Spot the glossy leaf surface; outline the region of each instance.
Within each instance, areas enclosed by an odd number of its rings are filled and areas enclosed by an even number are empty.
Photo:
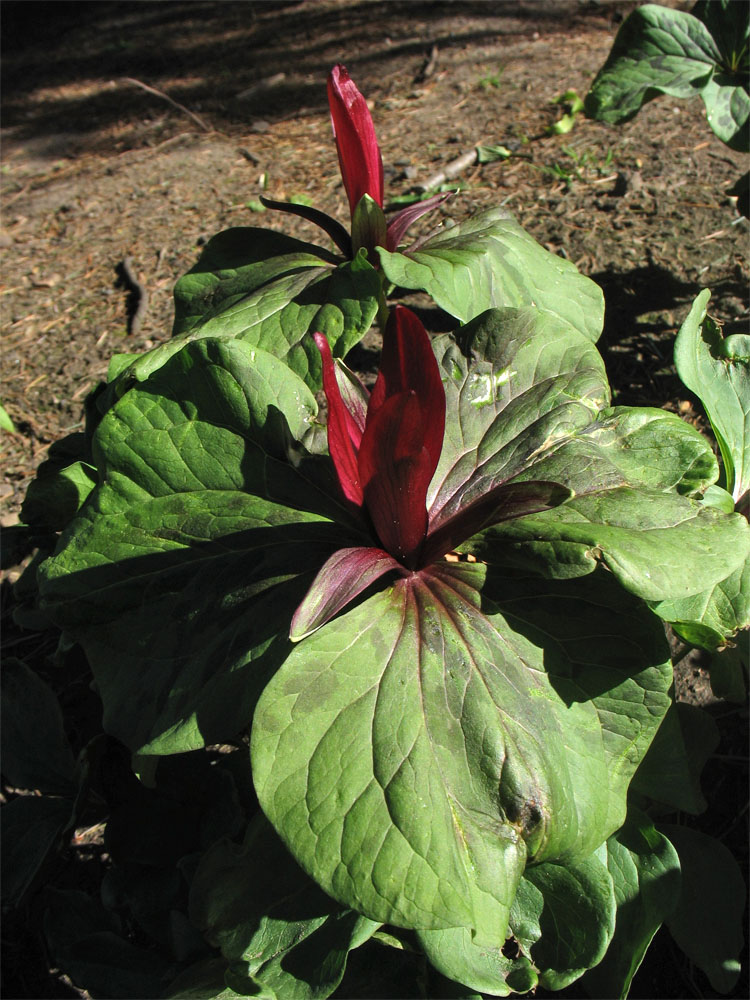
[[[335,898],[376,920],[427,930],[461,926],[473,929],[482,948],[503,937],[518,883],[528,860],[587,856],[622,821],[626,786],[666,707],[669,676],[659,624],[613,591],[584,582],[567,589],[570,605],[563,607],[559,593],[539,599],[532,586],[519,596],[519,583],[490,585],[482,567],[445,564],[397,582],[300,642],[266,688],[256,711],[252,734],[253,770],[261,805],[303,867]],[[603,605],[620,635],[627,616],[633,647],[621,650],[622,669],[588,667],[598,643],[604,648]],[[595,635],[585,623],[593,618],[598,622]]]
[[[603,325],[603,294],[593,281],[579,273],[573,264],[547,251],[529,236],[506,210],[495,208],[486,210],[434,236],[407,253],[390,252],[381,247],[377,250],[385,276],[397,286],[426,291],[441,308],[462,322],[467,322],[489,308],[534,306],[564,321],[592,341],[597,340]]]

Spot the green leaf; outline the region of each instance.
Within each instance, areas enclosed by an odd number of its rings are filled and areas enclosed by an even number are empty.
[[[707,805],[701,789],[700,779],[703,768],[719,744],[719,733],[715,722],[704,710],[692,705],[677,702],[671,706],[632,782],[632,790],[673,808],[696,815],[704,811]]]
[[[647,3],[631,13],[619,30],[609,56],[594,81],[585,101],[585,111],[590,117],[612,124],[630,120],[645,103],[662,94],[687,99],[700,93],[706,106],[708,121],[716,135],[734,149],[748,150],[750,102],[747,91],[746,74],[740,66],[734,68],[726,63],[725,56],[705,23],[687,12]]]
[[[300,642],[263,692],[255,714],[251,747],[255,782],[260,804],[304,869],[331,895],[375,920],[427,930],[462,926],[474,930],[477,946],[490,949],[504,939],[509,910],[527,860],[567,860],[590,854],[624,819],[626,786],[667,707],[671,671],[659,622],[611,586],[568,585],[569,605],[563,605],[561,587],[540,596],[535,582],[487,580],[481,565],[439,564],[397,582]],[[607,614],[614,632],[591,609]],[[612,633],[617,635],[617,662],[614,666]]]
[[[368,262],[364,253],[345,263],[325,251],[266,229],[230,229],[209,241],[197,265],[176,284],[176,316],[172,339],[146,353],[119,374],[118,392],[122,393],[135,381],[143,381],[188,343],[205,338],[240,339],[281,359],[313,389],[320,388],[321,370],[319,354],[310,335],[318,330],[327,336],[334,353],[342,357],[369,329],[377,312],[381,283],[378,273]]]
[[[505,957],[501,951],[505,940],[499,939],[491,945],[482,945],[473,940],[470,930],[463,926],[441,930],[424,930],[416,932],[418,942],[432,965],[444,975],[473,989],[495,996],[507,996],[511,993],[526,993],[538,984],[539,978],[529,959],[523,956],[513,959]]]
[[[684,639],[692,644],[713,651],[733,638],[740,629],[745,629],[750,623],[750,557],[740,567],[734,570],[725,578],[701,593],[679,600],[667,600],[654,603],[652,607],[655,613],[671,624],[674,630]]]
[[[70,825],[73,817],[73,801],[69,798],[27,795],[19,797],[4,804],[0,814],[3,844],[2,861],[3,906],[10,907],[18,905],[29,890],[37,884],[38,877],[43,874],[46,861],[62,846],[63,836]]]
[[[719,328],[706,314],[711,292],[706,288],[697,297],[680,329],[675,344],[675,363],[679,376],[687,387],[699,397],[706,411],[720,447],[727,489],[737,503],[750,489],[750,339],[737,336],[724,338]]]
[[[605,826],[610,833],[625,822],[627,790],[671,703],[667,693],[673,678],[662,625],[634,598],[623,592],[611,575],[600,572],[577,580],[545,581],[543,588],[535,578],[524,579],[500,569],[488,572],[484,592],[500,609],[511,630],[543,652],[544,668],[549,675],[557,697],[572,708],[573,704],[594,712],[601,740],[600,752],[606,760],[608,790]],[[601,789],[577,789],[582,802],[588,796],[588,805],[580,805],[591,821],[598,810],[604,818]],[[566,856],[551,850],[544,856],[558,861]],[[576,858],[592,852],[576,851]],[[597,842],[592,838],[592,851],[604,837]]]
[[[731,854],[721,842],[694,829],[670,824],[660,824],[660,828],[673,844],[679,856],[682,874],[681,891],[676,908],[667,919],[667,924],[674,939],[691,961],[704,971],[715,991],[729,993],[736,983],[740,972],[738,957],[743,947],[742,917],[747,901],[745,884],[739,868]]]
[[[211,238],[203,249],[199,261],[177,283],[174,290],[175,304],[174,337],[185,333],[203,324],[210,318],[218,315],[260,288],[291,275],[337,266],[337,258],[323,248],[297,240],[269,229],[243,227],[226,230]]]
[[[535,306],[561,320],[592,341],[596,341],[603,326],[603,293],[596,284],[578,272],[574,265],[542,248],[505,209],[493,208],[484,211],[430,238],[415,250],[404,254],[377,248],[383,271],[388,279],[398,286],[426,291],[440,307],[464,323],[490,308]]]
[[[732,149],[745,153],[750,152],[750,95],[747,88],[747,84],[737,80],[733,75],[718,73],[711,78],[701,91],[701,96],[705,104],[707,121],[715,135]]]
[[[476,147],[477,155],[477,163],[482,164],[508,159],[512,156],[512,152],[506,147],[502,145],[480,145]]]
[[[492,563],[521,566],[550,577],[591,573],[599,561],[608,567],[625,589],[655,605],[671,594],[683,599],[714,585],[746,558],[750,536],[746,520],[740,515],[723,515],[690,499],[673,494],[622,487],[573,498],[560,507],[493,527],[461,547]]]
[[[609,398],[603,362],[594,345],[559,320],[532,308],[518,309],[490,309],[458,331],[458,344],[449,336],[432,338],[446,393],[446,412],[456,417],[447,420],[442,452],[428,495],[432,532],[463,507],[500,484],[529,471],[528,479],[551,478],[536,474],[535,460],[553,452],[578,427],[588,428],[600,407],[607,404]]]
[[[550,316],[531,308],[489,310],[458,331],[459,345],[450,337],[434,338],[433,344],[441,367],[448,413],[456,413],[457,419],[448,421],[440,462],[428,494],[432,532],[438,529],[461,508],[503,483],[546,480],[562,484],[580,495],[601,495],[628,485],[688,494],[706,488],[719,473],[709,442],[677,417],[657,409],[606,408],[610,398],[602,359],[591,342]]]
[[[23,523],[53,531],[61,530],[77,512],[96,484],[97,474],[95,467],[81,461],[77,461],[63,468],[53,467],[47,471],[41,466],[36,478],[29,485],[21,512]]]
[[[712,691],[716,697],[741,704],[746,702],[748,690],[748,644],[745,640],[744,647],[740,644],[725,647],[712,655],[709,669],[711,686]],[[750,635],[743,635],[742,639],[750,639]]]
[[[12,433],[16,431],[15,425],[2,404],[0,404],[0,430]]]
[[[330,996],[343,978],[349,951],[363,944],[380,926],[350,910],[342,910],[313,883],[298,867],[262,814],[249,825],[242,847],[224,839],[203,856],[193,879],[190,901],[190,917],[214,946],[220,947],[224,957],[232,962],[243,961],[244,973],[263,989],[260,993],[292,1000],[314,1000]]]
[[[680,867],[677,853],[668,839],[656,831],[648,817],[631,808],[626,824],[607,841],[607,866],[613,882],[617,909],[614,936],[603,960],[584,975],[581,985],[590,997],[626,999],[633,978],[656,932],[677,904],[680,888]]]
[[[164,959],[156,952],[137,947],[120,934],[117,923],[100,904],[81,892],[48,889],[49,905],[44,917],[44,935],[52,964],[64,970],[76,984],[93,995],[114,998],[152,997],[161,996],[165,985],[175,976],[178,967]]]
[[[448,411],[459,418],[448,423],[440,462],[428,494],[431,533],[441,528],[459,509],[505,482],[551,481],[571,490],[574,498],[550,510],[504,522],[475,536],[460,547],[484,560],[556,577],[586,575],[602,560],[628,590],[649,601],[688,597],[716,584],[742,565],[750,548],[750,533],[744,517],[707,506],[690,495],[710,487],[719,472],[707,440],[674,415],[656,409],[607,408],[608,390],[600,356],[584,338],[535,310],[490,310],[460,331],[460,348],[449,338],[436,338],[434,344],[442,370]]]
[[[589,857],[567,865],[548,863],[529,868],[522,879],[511,913],[511,926],[514,936],[539,972],[539,984],[547,989],[561,990],[579,978],[588,969],[601,961],[613,935],[615,926],[615,897],[612,879],[602,858],[606,858],[606,850],[602,848]]]
[[[270,674],[287,653],[289,621],[314,572],[346,534],[346,515],[337,501],[328,459],[308,459],[296,441],[304,434],[315,411],[314,400],[302,382],[274,357],[239,341],[202,341],[187,346],[142,386],[127,393],[104,415],[93,441],[101,482],[77,518],[68,526],[53,557],[41,565],[39,578],[43,603],[52,619],[84,646],[104,702],[104,727],[135,751],[171,754],[231,738],[250,723],[254,700]]]
[[[2,682],[2,768],[6,781],[16,787],[37,790],[51,794],[73,795],[75,791],[75,761],[64,732],[62,716],[56,697],[46,683],[20,660],[10,657],[5,660],[0,678]],[[71,803],[67,807],[70,814]]]

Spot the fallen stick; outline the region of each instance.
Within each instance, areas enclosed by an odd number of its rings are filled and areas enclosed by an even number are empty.
[[[134,78],[126,77],[122,81],[138,87],[149,93],[162,99],[191,118],[197,125],[205,131],[211,131],[211,127],[198,116],[183,105],[173,99],[163,92]]]
[[[477,162],[478,152],[475,147],[447,164],[443,169],[416,186],[419,190],[428,191],[434,190],[447,181],[453,179],[463,171]]]

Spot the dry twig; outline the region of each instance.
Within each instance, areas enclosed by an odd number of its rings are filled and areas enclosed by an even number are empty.
[[[196,114],[184,106],[170,97],[165,93],[142,82],[134,78],[126,77],[122,81],[136,86],[151,94],[156,96],[168,102],[168,103],[188,116],[201,128],[205,131],[211,131],[211,127]]]

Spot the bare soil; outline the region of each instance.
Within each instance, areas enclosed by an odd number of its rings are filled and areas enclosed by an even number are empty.
[[[170,337],[173,282],[194,263],[206,238],[239,224],[269,226],[318,242],[321,233],[303,221],[256,210],[259,193],[279,200],[304,194],[318,207],[346,221],[347,208],[328,120],[324,79],[333,63],[343,61],[370,103],[385,162],[388,197],[405,193],[478,144],[503,144],[514,153],[507,161],[469,168],[460,175],[461,190],[442,207],[443,218],[460,219],[489,205],[506,204],[535,238],[601,284],[608,306],[601,346],[617,403],[666,407],[701,425],[700,406],[677,379],[671,360],[674,336],[694,297],[706,286],[712,289],[711,311],[729,333],[748,329],[748,228],[727,191],[746,168],[746,158],[725,148],[708,129],[702,102],[659,98],[623,127],[611,128],[580,118],[566,136],[547,132],[564,109],[553,100],[570,89],[584,96],[624,16],[637,4],[613,0],[531,0],[428,2],[421,0],[290,0],[286,2],[152,2],[45,3],[5,1],[3,7],[2,227],[0,233],[3,382],[1,400],[16,428],[1,436],[0,524],[14,524],[27,486],[50,444],[82,426],[83,399],[105,375],[112,353],[142,351]],[[705,981],[665,941],[637,978],[632,996],[715,996]],[[132,290],[122,279],[122,262],[128,257],[147,295],[148,307],[138,331],[131,331]],[[682,696],[705,704],[713,701],[700,661],[691,661],[681,674]],[[721,821],[726,829],[745,801],[741,774],[723,785]],[[736,709],[714,704],[716,716],[728,719],[726,738],[747,764],[742,736],[737,750]],[[32,977],[25,996],[66,996],[59,981]],[[747,820],[746,816],[732,835],[742,844]]]

